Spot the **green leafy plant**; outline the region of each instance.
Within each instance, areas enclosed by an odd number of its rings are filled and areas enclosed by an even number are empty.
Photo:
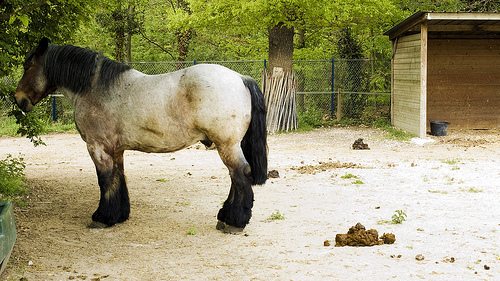
[[[380,220],[376,223],[381,224],[401,224],[405,221],[407,216],[404,210],[396,210],[392,217],[393,218],[389,221],[390,220]]]
[[[187,230],[186,234],[189,235],[193,236],[197,234],[197,231],[195,227],[191,227]]]
[[[350,173],[348,173],[342,176],[340,177],[343,179],[358,179],[359,177]]]
[[[456,165],[461,163],[462,162],[458,159],[448,159],[440,161],[445,164],[452,165]]]
[[[409,141],[414,135],[403,130],[393,127],[387,119],[382,118],[375,121],[374,121],[373,125],[374,127],[382,130],[386,132],[386,137],[389,139],[400,141]]]
[[[471,187],[467,189],[463,188],[462,188],[459,190],[463,192],[474,193],[479,193],[483,192],[483,189],[474,187]]]
[[[0,194],[2,199],[11,199],[17,196],[21,195],[25,193],[24,180],[24,170],[26,166],[24,159],[20,157],[16,158],[9,154],[6,158],[0,161]]]
[[[361,185],[365,183],[361,180],[359,179],[358,179],[354,181],[353,180],[352,184]]]
[[[279,213],[281,212],[277,210],[271,214],[267,219],[267,221],[285,220],[285,216],[281,213]]]
[[[392,224],[401,224],[405,221],[407,216],[405,212],[402,210],[396,210],[392,217]]]

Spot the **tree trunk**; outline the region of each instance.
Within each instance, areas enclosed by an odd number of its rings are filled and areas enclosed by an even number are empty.
[[[273,27],[269,31],[269,66],[268,73],[272,74],[275,68],[282,68],[283,72],[288,73],[292,72],[293,46],[294,32],[294,28],[285,26],[282,22]]]
[[[135,15],[135,6],[130,4],[129,3],[127,14],[127,21],[126,23],[127,27],[127,31],[125,45],[125,62],[131,62],[132,58],[131,52],[132,44],[131,39],[132,41],[132,33],[134,32],[132,29],[134,19]]]
[[[292,72],[294,28],[285,26],[282,22],[269,29],[269,67],[265,76],[264,85],[263,85],[267,111],[267,130],[271,133],[282,130],[293,130],[297,128],[297,119],[295,98],[296,86],[296,81]]]
[[[192,34],[192,29],[187,29],[189,30],[184,30],[176,32],[176,36],[178,48],[178,61],[185,61],[187,58],[189,50],[189,46]]]
[[[179,29],[176,31],[176,35],[178,55],[177,59],[179,63],[177,67],[180,68],[185,67],[179,62],[186,62],[189,51],[189,46],[193,33],[193,29],[189,28],[190,29]],[[189,4],[186,0],[177,0],[177,7],[185,12],[190,15],[192,14]]]
[[[115,38],[115,60],[120,61],[120,62],[124,61],[125,55],[125,50],[124,50],[126,38],[125,33],[125,20],[126,20],[120,7],[113,11],[112,16],[113,20],[116,25],[114,32]]]
[[[125,36],[124,32],[118,31],[116,31],[115,36],[115,60],[122,62],[124,61],[124,52]]]

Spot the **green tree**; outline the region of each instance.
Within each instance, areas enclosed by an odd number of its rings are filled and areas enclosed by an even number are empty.
[[[341,59],[347,59],[340,62],[340,66],[344,70],[340,71],[341,76],[338,82],[341,86],[343,91],[348,93],[343,99],[343,100],[345,112],[344,113],[347,118],[359,118],[363,112],[366,102],[367,96],[363,94],[358,94],[358,92],[362,91],[362,85],[365,79],[363,70],[364,64],[360,59],[363,59],[361,44],[353,36],[349,27],[342,29],[339,40],[337,43],[338,51]]]
[[[0,77],[12,73],[17,66],[23,61],[24,57],[43,36],[49,37],[53,42],[65,42],[70,38],[81,21],[87,17],[89,7],[92,2],[85,0],[42,0],[36,1],[14,0],[5,0],[0,2]]]
[[[14,76],[27,53],[34,47],[41,37],[45,36],[50,38],[55,42],[64,42],[69,40],[81,21],[87,18],[88,10],[92,2],[85,0],[43,0],[35,1],[13,0],[5,0],[0,2],[0,80],[0,98],[5,102],[11,102],[11,99],[7,97],[14,91],[15,85],[11,82],[14,78],[6,79],[5,76]],[[33,141],[35,145],[42,143],[38,136],[42,130],[41,122],[38,116],[32,114],[27,116],[21,113],[17,108],[12,105],[12,110],[10,114],[15,116],[19,125],[19,133],[28,137]]]
[[[462,0],[462,10],[469,12],[499,12],[500,10],[500,1],[496,0]]]
[[[96,22],[105,30],[110,34],[114,44],[114,59],[118,61],[123,61],[130,62],[132,59],[132,36],[138,33],[143,23],[143,12],[138,9],[139,1],[132,1],[112,0],[100,7],[102,11],[96,14]]]

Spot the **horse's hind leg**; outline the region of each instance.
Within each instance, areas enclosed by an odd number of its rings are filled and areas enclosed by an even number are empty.
[[[95,165],[100,189],[100,198],[99,205],[92,217],[93,223],[90,227],[98,227],[102,224],[109,226],[122,222],[128,219],[130,211],[129,197],[124,174],[123,159],[123,151],[119,151],[115,152],[104,149],[104,146],[98,144],[96,145],[88,144],[87,146],[92,159]]]
[[[251,210],[253,206],[254,196],[251,184],[251,169],[244,156],[239,143],[228,146],[226,145],[217,145],[218,152],[224,164],[228,167],[231,179],[231,188],[227,199],[220,210],[217,217],[219,221],[217,228],[220,229],[227,225],[242,229],[247,225],[251,217]]]

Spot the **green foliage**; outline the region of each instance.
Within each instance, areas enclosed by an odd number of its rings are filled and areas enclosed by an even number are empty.
[[[267,221],[285,220],[285,216],[277,210],[271,214],[267,219]]]
[[[29,138],[32,143],[36,146],[42,144],[44,144],[39,135],[44,132],[44,127],[40,118],[43,115],[37,107],[32,113],[28,114],[23,113],[15,104],[11,95],[10,95],[14,90],[14,85],[8,83],[0,84],[0,102],[4,108],[9,108],[8,114],[1,119],[8,125],[10,124],[8,116],[13,116],[15,119],[18,126],[16,133]],[[12,130],[12,127],[10,127],[6,130]]]
[[[322,117],[323,119],[323,113],[313,106],[311,109],[304,111],[298,112],[298,117],[297,115],[298,123],[298,129],[301,131],[309,131],[315,128],[317,128],[323,126]]]
[[[186,234],[192,236],[196,235],[197,233],[197,229],[195,227],[191,227],[187,230]]]
[[[24,180],[24,170],[26,166],[23,158],[19,157],[17,158],[9,154],[6,158],[0,161],[0,199],[11,199],[17,196],[21,195],[25,193]]]
[[[381,224],[401,224],[406,220],[407,214],[402,210],[396,210],[392,217],[392,218],[390,221],[386,220],[380,220],[376,223]]]
[[[389,139],[400,141],[409,141],[412,137],[413,139],[414,135],[403,130],[393,127],[388,119],[382,118],[383,119],[378,119],[371,124],[376,128],[382,129],[382,130],[386,132],[386,137]]]
[[[463,192],[474,193],[479,193],[483,192],[483,189],[474,187],[471,187],[467,189],[466,188],[462,188],[459,190]]]
[[[343,179],[358,179],[359,177],[350,173],[348,173],[342,176],[340,177]]]
[[[407,216],[405,212],[402,210],[396,210],[392,217],[392,224],[401,224],[405,221]]]
[[[46,145],[43,141],[40,136],[44,131],[44,127],[41,120],[38,115],[33,113],[27,114],[18,109],[14,109],[10,114],[16,118],[16,122],[19,126],[17,133],[22,136],[26,136],[35,146],[42,145]]]
[[[51,39],[55,42],[63,42],[71,38],[74,29],[76,29],[81,21],[87,17],[89,5],[96,3],[85,0],[42,0],[36,1],[14,0],[7,0],[0,2],[0,28],[1,32],[0,49],[0,77],[10,73],[24,60],[26,54],[34,47],[41,37],[45,36]]]
[[[445,164],[452,165],[462,164],[463,163],[459,160],[461,159],[455,158],[457,159],[450,159],[442,160],[441,162]]]

